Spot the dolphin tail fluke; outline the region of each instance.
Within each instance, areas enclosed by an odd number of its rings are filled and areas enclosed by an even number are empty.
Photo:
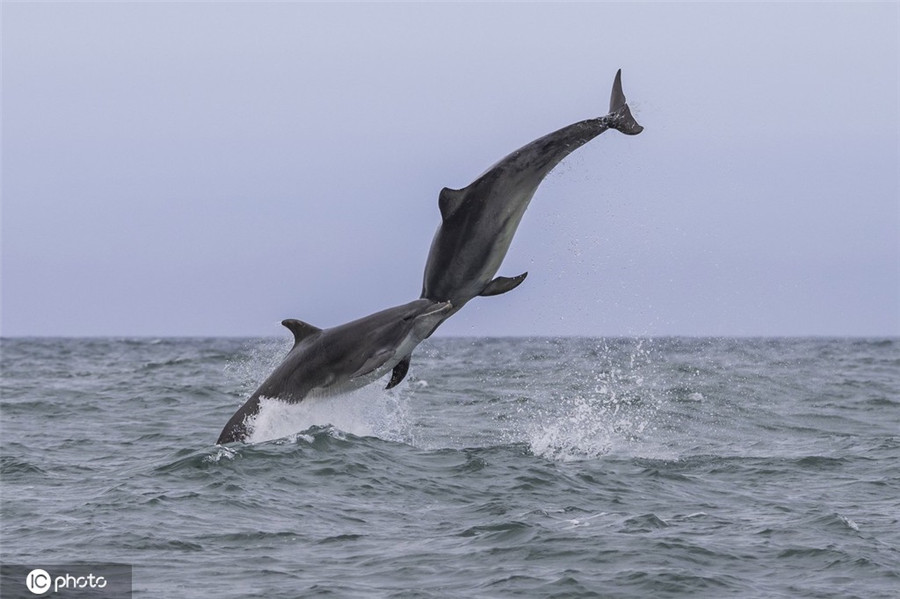
[[[621,82],[621,69],[619,69],[615,77],[611,93],[609,113],[607,117],[609,121],[610,127],[628,135],[635,135],[643,131],[643,127],[636,122],[627,104]]]
[[[614,113],[626,106],[626,99],[622,90],[621,77],[621,69],[619,69],[616,74],[611,93],[609,108],[609,113]]]
[[[526,272],[514,277],[497,277],[490,282],[479,295],[485,297],[497,295],[505,293],[517,287],[526,277],[528,273]]]

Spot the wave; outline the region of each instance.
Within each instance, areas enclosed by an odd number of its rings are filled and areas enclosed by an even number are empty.
[[[18,459],[11,456],[3,456],[0,460],[0,474],[6,476],[18,474],[32,474],[47,475],[46,471],[40,467],[27,461]]]

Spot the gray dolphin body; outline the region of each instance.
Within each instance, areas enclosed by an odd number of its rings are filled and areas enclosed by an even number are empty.
[[[512,277],[494,277],[503,261],[522,217],[538,187],[549,172],[569,154],[609,129],[615,129],[627,135],[636,135],[644,129],[633,117],[625,99],[621,84],[621,69],[614,78],[608,115],[577,122],[531,142],[503,158],[465,188],[456,190],[445,187],[439,194],[439,205],[442,221],[435,234],[426,263],[421,297],[439,301],[449,301],[453,306],[438,323],[443,322],[476,296],[498,295],[514,289],[525,279],[527,273]],[[392,384],[399,382],[408,370],[410,356],[406,356],[395,368]]]
[[[514,277],[494,277],[504,259],[521,219],[539,185],[549,172],[572,152],[609,129],[615,129],[629,135],[635,135],[644,130],[632,116],[621,88],[621,70],[614,79],[609,112],[606,116],[578,122],[542,137],[513,152],[498,162],[467,187],[457,190],[445,188],[440,192],[439,203],[442,221],[434,237],[426,264],[421,297],[441,301],[450,301],[453,306],[448,318],[474,297],[495,295],[509,291],[522,282],[527,273]]]
[[[367,385],[390,371],[424,339],[429,335],[451,309],[450,302],[419,299],[412,302],[381,311],[343,325],[323,330],[298,320],[286,320],[281,323],[294,333],[295,344],[282,362],[226,424],[218,439],[217,444],[246,440],[251,432],[247,419],[260,411],[260,397],[274,398],[295,404],[306,398],[341,394]],[[392,380],[389,388],[398,383]]]

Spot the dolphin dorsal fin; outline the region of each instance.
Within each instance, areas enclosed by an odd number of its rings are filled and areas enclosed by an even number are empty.
[[[456,190],[445,187],[441,191],[439,195],[439,208],[444,222],[453,215],[466,198],[464,190]]]
[[[282,325],[289,329],[293,333],[295,340],[295,345],[304,339],[312,335],[321,331],[321,329],[312,325],[296,319],[287,319],[282,321]]]

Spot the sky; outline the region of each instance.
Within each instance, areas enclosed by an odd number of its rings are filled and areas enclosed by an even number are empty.
[[[633,138],[609,130],[567,158],[541,185],[523,219],[499,275],[530,274],[520,287],[506,295],[475,299],[438,330],[438,335],[743,336],[898,336],[900,331],[900,11],[898,3],[270,3],[2,2],[2,36],[2,204],[0,336],[286,336],[279,321],[294,317],[327,328],[419,297],[429,244],[439,221],[437,197],[441,187],[464,187],[507,153],[561,126],[606,114],[612,77],[622,67],[624,91],[644,132]]]

